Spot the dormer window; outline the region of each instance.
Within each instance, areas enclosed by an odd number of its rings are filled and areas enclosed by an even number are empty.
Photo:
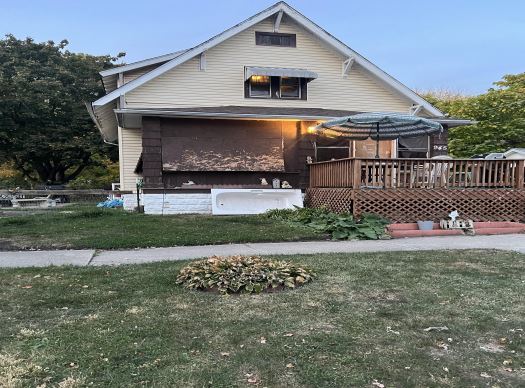
[[[256,45],[271,46],[292,47],[296,47],[296,35],[294,34],[277,33],[269,32],[262,32],[256,31],[255,33],[256,41]]]

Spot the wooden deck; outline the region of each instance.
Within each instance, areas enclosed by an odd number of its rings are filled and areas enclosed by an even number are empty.
[[[310,164],[310,186],[307,192],[306,201],[309,206],[317,207],[324,206],[336,212],[351,212],[357,216],[363,213],[378,213],[395,222],[414,222],[418,220],[438,220],[445,217],[451,210],[458,210],[462,216],[477,221],[525,221],[525,160],[485,160],[463,159],[442,160],[430,159],[371,159],[349,158]]]
[[[518,188],[524,188],[524,160],[485,160],[463,159],[442,160],[432,159],[367,159],[350,158],[338,160],[314,163],[310,165],[310,188],[380,188],[384,189],[407,188]]]

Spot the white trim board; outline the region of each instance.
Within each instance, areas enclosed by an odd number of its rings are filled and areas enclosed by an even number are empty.
[[[155,57],[127,64],[120,66],[113,67],[113,68],[101,71],[99,73],[102,77],[106,77],[111,75],[118,74],[137,69],[153,65],[160,63],[169,61],[179,56],[187,50],[181,50],[176,52]]]
[[[94,102],[95,106],[103,105],[163,74],[170,70],[221,43],[233,36],[243,31],[277,13],[283,12],[301,26],[325,43],[343,55],[347,58],[354,58],[354,61],[392,89],[415,103],[420,105],[434,116],[443,116],[442,112],[409,88],[379,68],[371,62],[331,35],[309,19],[284,2],[281,1],[223,32],[200,44],[186,51],[158,67],[115,90]]]

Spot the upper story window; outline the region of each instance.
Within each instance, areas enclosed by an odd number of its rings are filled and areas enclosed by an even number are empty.
[[[294,34],[279,33],[267,32],[262,32],[256,31],[255,33],[256,41],[256,45],[272,46],[291,47],[296,47],[296,35]]]
[[[269,76],[253,75],[249,80],[249,97],[270,98],[271,96],[271,77]]]
[[[299,78],[291,77],[280,77],[280,98],[301,98],[301,83]]]
[[[245,97],[254,98],[290,99],[306,99],[306,82],[300,78],[292,77],[266,76],[258,75],[252,75],[246,82],[247,86],[247,92]]]
[[[244,84],[245,98],[291,99],[302,100],[307,100],[307,86],[309,82],[318,78],[318,73],[304,69],[267,67],[253,66],[245,66],[244,71]]]

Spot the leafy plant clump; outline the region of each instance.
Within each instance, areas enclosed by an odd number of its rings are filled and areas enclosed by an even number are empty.
[[[282,220],[296,224],[300,224],[316,230],[320,232],[329,234],[335,240],[368,239],[380,239],[389,237],[384,230],[389,221],[375,214],[364,214],[361,218],[357,219],[352,215],[347,213],[339,214],[331,212],[324,208],[297,208],[295,209],[271,210],[264,214],[269,218]]]
[[[267,259],[257,256],[234,256],[228,257],[214,256],[206,259],[194,262],[182,269],[177,277],[176,282],[189,289],[217,291],[223,294],[240,293],[260,293],[264,291],[269,292],[284,289],[292,289],[311,281],[315,275],[310,268],[296,266],[290,262]]]

